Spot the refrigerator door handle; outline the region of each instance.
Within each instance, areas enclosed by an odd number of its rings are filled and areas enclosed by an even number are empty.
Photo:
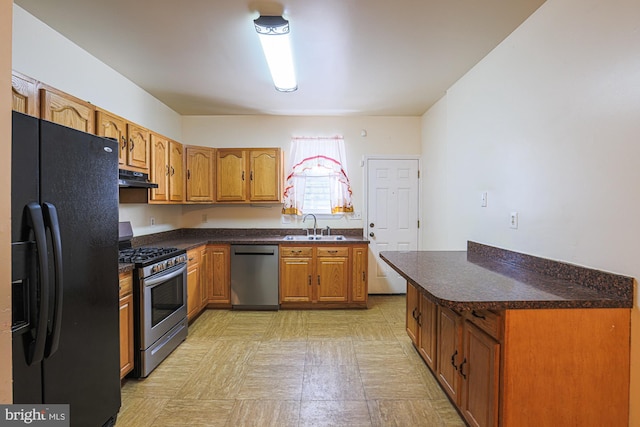
[[[50,230],[52,242],[54,259],[55,282],[55,290],[52,296],[54,299],[54,310],[52,323],[50,329],[50,333],[46,343],[45,357],[49,357],[57,351],[59,343],[61,328],[63,301],[63,274],[62,251],[61,235],[57,211],[54,205],[48,202],[43,202],[43,209],[46,227]]]
[[[32,365],[41,362],[44,358],[48,317],[49,299],[49,272],[47,250],[47,244],[44,221],[41,206],[35,202],[31,202],[26,207],[28,225],[33,229],[36,243],[36,248],[38,255],[38,264],[39,268],[38,277],[39,305],[35,321],[35,333],[32,340],[29,344],[27,354],[27,364]]]

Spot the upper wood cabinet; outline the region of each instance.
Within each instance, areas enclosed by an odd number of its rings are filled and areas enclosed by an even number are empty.
[[[150,178],[152,182],[158,184],[158,188],[151,189],[149,197],[149,201],[153,203],[182,203],[184,200],[184,147],[179,143],[152,132],[151,135],[151,157]]]
[[[212,203],[214,200],[214,163],[215,149],[206,147],[186,146],[186,202]]]
[[[76,129],[88,133],[94,133],[95,115],[95,107],[91,104],[63,92],[47,86],[43,85],[40,89],[40,117],[45,120]]]
[[[127,157],[127,146],[128,148],[127,137],[126,120],[120,117],[101,109],[97,109],[96,114],[96,134],[100,136],[116,139],[119,145],[119,165],[126,165]]]
[[[97,107],[95,117],[97,135],[116,139],[119,143],[119,158],[120,168],[146,173],[150,173],[150,138],[151,132],[147,129],[105,110],[98,108]]]
[[[12,109],[21,113],[39,118],[37,85],[37,81],[29,77],[23,75],[13,70],[12,75]]]
[[[133,169],[142,171],[148,174],[150,165],[150,131],[138,125],[131,123],[127,123],[128,150],[127,157],[127,166]]]
[[[221,202],[280,202],[282,197],[282,154],[280,148],[265,148],[263,149],[218,149],[216,153],[216,201]]]

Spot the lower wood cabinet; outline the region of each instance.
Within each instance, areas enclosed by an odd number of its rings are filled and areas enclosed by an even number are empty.
[[[629,354],[630,310],[614,308],[598,309],[547,309],[479,310],[456,311],[436,304],[418,287],[408,282],[406,324],[407,332],[416,348],[468,425],[516,427],[546,425],[627,426],[629,417],[628,400],[630,359]]]
[[[202,306],[201,299],[201,261],[201,247],[187,251],[187,316],[189,321],[193,320],[200,312]]]
[[[231,302],[230,293],[230,245],[226,244],[220,245],[215,245],[211,244],[207,246],[207,278],[206,285],[207,305],[210,307],[230,307]]]
[[[367,247],[363,245],[329,245],[315,244],[302,246],[286,245],[280,245],[280,303],[283,308],[321,307],[325,306],[329,307],[338,305],[367,307]]]
[[[129,372],[133,370],[134,364],[134,344],[133,340],[134,316],[132,288],[132,272],[128,272],[119,274],[119,318],[120,340],[120,377],[124,378]]]

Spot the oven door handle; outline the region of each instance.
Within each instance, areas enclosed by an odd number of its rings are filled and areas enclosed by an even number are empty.
[[[183,274],[186,269],[186,264],[184,264],[179,268],[166,274],[161,274],[156,277],[153,277],[148,279],[144,279],[144,286],[147,287],[153,286],[166,281]]]

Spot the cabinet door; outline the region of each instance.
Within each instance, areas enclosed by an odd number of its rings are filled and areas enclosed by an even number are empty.
[[[255,201],[270,201],[277,202],[281,200],[281,179],[280,150],[276,149],[265,149],[261,150],[253,150],[249,152],[250,166],[249,178],[250,184],[250,200]]]
[[[199,250],[200,262],[200,277],[199,282],[200,286],[199,293],[199,302],[198,304],[201,310],[205,308],[208,302],[207,288],[207,284],[209,280],[209,262],[208,260],[209,256],[206,245]]]
[[[230,248],[228,245],[220,246],[214,246],[210,245],[208,248],[209,276],[209,280],[207,284],[208,288],[208,299],[210,303],[230,303]]]
[[[187,252],[188,261],[187,270],[187,310],[188,320],[190,321],[198,314],[200,307],[200,273],[199,269],[200,265],[199,260],[200,255],[199,248],[193,249]]]
[[[14,71],[12,73],[12,109],[21,113],[36,117],[39,117],[38,104],[38,99],[36,86],[37,84],[36,80]]]
[[[281,257],[280,262],[280,298],[281,302],[312,302],[313,275],[313,257]]]
[[[127,126],[128,144],[127,165],[138,170],[148,173],[150,165],[150,131],[136,124],[128,123]]]
[[[127,150],[126,121],[122,118],[102,110],[97,110],[96,115],[97,128],[96,131],[97,135],[110,138],[113,138],[117,140],[119,144],[119,164],[122,165],[126,164]]]
[[[464,348],[464,357],[459,368],[460,375],[463,379],[462,393],[460,406],[464,417],[471,426],[498,426],[498,397],[500,344],[488,335],[472,324],[467,321],[464,326],[463,332]]]
[[[174,141],[169,141],[169,200],[173,202],[184,202],[184,189],[185,185],[184,174],[184,149],[182,144]]]
[[[419,326],[418,349],[421,355],[429,367],[433,370],[435,370],[436,364],[436,347],[437,337],[436,333],[437,329],[437,305],[422,294],[420,294],[418,325]]]
[[[60,91],[48,87],[40,89],[41,118],[58,124],[76,129],[88,133],[94,133],[95,109],[93,105]]]
[[[246,180],[248,179],[246,172],[246,153],[244,150],[224,149],[218,149],[216,156],[216,200],[220,202],[237,201],[244,201],[248,198],[246,193],[247,189]]]
[[[213,170],[214,150],[210,148],[189,146],[186,149],[186,173],[187,177],[186,192],[186,200],[190,202],[213,202],[214,198]]]
[[[120,340],[120,377],[122,378],[133,369],[134,363],[133,326],[133,297],[131,293],[119,299],[119,318]]]
[[[348,284],[349,280],[348,257],[337,257],[318,257],[316,266],[317,294],[316,300],[320,302],[348,302]]]
[[[368,257],[368,248],[364,246],[355,246],[352,250],[352,259],[351,263],[352,267],[351,296],[351,301],[356,302],[366,302],[368,297],[367,275]]]
[[[438,323],[437,327],[438,331],[437,350],[437,377],[445,391],[456,404],[460,404],[460,381],[461,377],[458,373],[459,366],[463,358],[461,351],[461,316],[449,309],[438,306]]]
[[[419,337],[418,330],[418,319],[420,307],[419,306],[419,292],[415,286],[407,281],[406,306],[406,330],[413,343],[417,346]]]
[[[150,200],[157,202],[167,202],[169,198],[169,140],[159,135],[151,133],[151,160],[150,177],[151,181],[157,183],[159,188],[152,188],[150,192]]]

